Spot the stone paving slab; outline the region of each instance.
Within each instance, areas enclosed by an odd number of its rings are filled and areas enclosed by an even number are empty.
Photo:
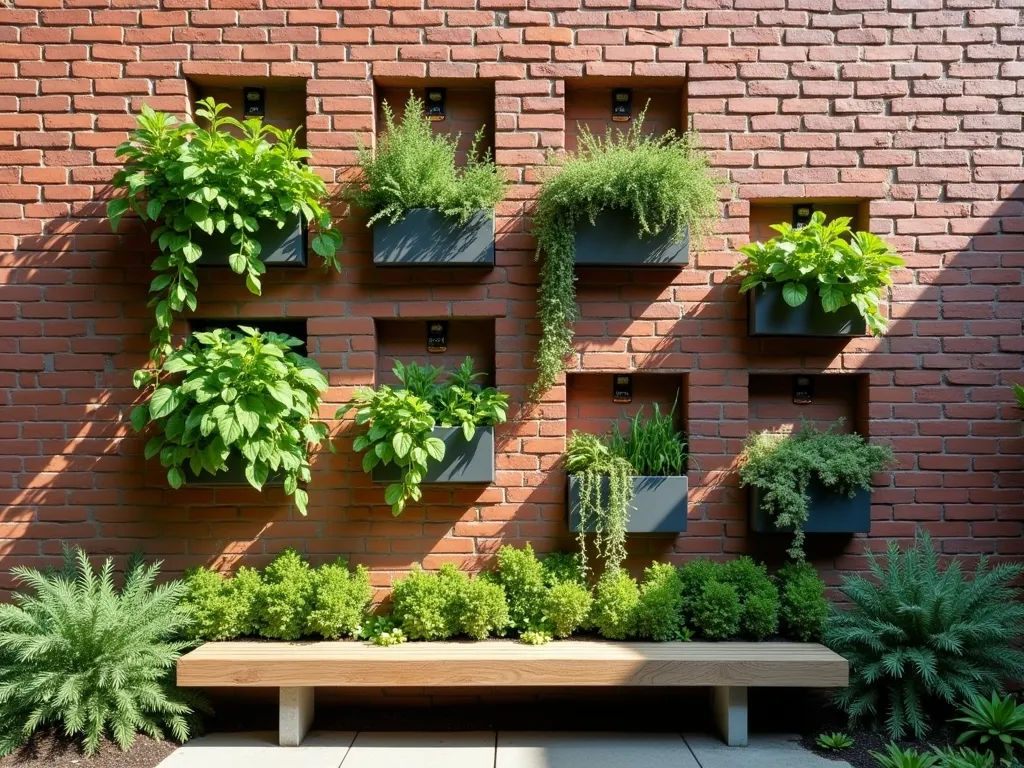
[[[343,768],[494,768],[496,734],[492,732],[430,733],[417,733],[359,732],[343,763]],[[289,763],[288,768],[296,764]]]
[[[687,734],[683,736],[701,768],[851,768],[848,762],[840,760],[830,760],[805,749],[800,745],[798,735],[751,735],[748,747],[728,747],[715,736],[704,734]]]
[[[198,738],[187,743],[161,762],[159,768],[339,768],[356,736],[354,732],[314,732],[310,733],[300,747],[278,747],[276,732],[258,732],[215,734]]]
[[[632,767],[653,768],[700,768],[680,734],[650,733],[557,733],[499,732],[495,768],[628,768]]]

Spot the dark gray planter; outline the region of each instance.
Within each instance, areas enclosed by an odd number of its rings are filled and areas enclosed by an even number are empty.
[[[275,266],[306,267],[307,263],[307,230],[300,215],[296,214],[287,218],[284,228],[279,229],[273,221],[261,220],[256,236],[261,246],[260,261],[268,265]],[[200,266],[216,267],[229,265],[228,257],[237,250],[232,243],[230,233],[218,233],[207,235],[196,229],[199,234],[193,238],[193,242],[202,248],[202,256],[198,262]]]
[[[791,307],[784,301],[781,283],[769,283],[749,290],[748,331],[749,336],[852,337],[865,335],[866,331],[866,322],[853,304],[843,307],[830,314],[823,309],[817,289],[812,286],[804,303],[798,307]]]
[[[442,461],[429,460],[424,483],[457,483],[461,484],[482,483],[493,484],[495,469],[494,427],[477,427],[472,440],[466,441],[460,428],[434,427],[433,434],[445,443],[445,455]],[[372,482],[389,483],[400,481],[401,470],[393,464],[386,465],[378,464],[371,472]]]
[[[837,493],[813,479],[808,487],[809,503],[809,516],[804,528],[805,533],[838,534],[868,533],[870,529],[871,515],[871,490],[858,489],[852,499],[846,494]],[[773,517],[761,507],[761,491],[753,486],[750,490],[750,525],[752,532],[761,533],[791,532],[792,528],[784,529],[777,528]]]
[[[460,224],[432,209],[412,209],[396,224],[380,222],[373,226],[373,261],[376,266],[455,266],[494,267],[495,245],[494,219],[491,211],[481,210],[465,224]]]
[[[688,480],[686,476],[637,476],[633,478],[634,494],[627,529],[628,533],[679,533],[687,531]],[[580,482],[576,476],[568,475],[568,510],[570,531],[579,531]],[[602,495],[606,497],[608,490],[608,481],[606,477],[602,484]]]
[[[637,224],[630,211],[619,209],[608,209],[601,212],[592,226],[586,217],[577,224],[575,243],[575,264],[583,266],[626,267],[681,267],[689,262],[689,233],[685,231],[681,240],[676,241],[673,232],[664,232],[652,238],[640,238],[637,232]]]
[[[186,486],[239,486],[252,487],[245,476],[245,469],[246,463],[244,457],[233,453],[227,460],[227,470],[211,474],[205,470],[197,474],[193,473],[189,463],[184,464],[182,468],[186,482]],[[263,487],[282,487],[284,482],[284,473],[280,471],[270,474]]]

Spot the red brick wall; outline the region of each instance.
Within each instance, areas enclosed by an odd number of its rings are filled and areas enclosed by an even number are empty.
[[[192,564],[264,563],[285,546],[297,546],[319,560],[342,554],[373,567],[378,586],[418,561],[483,566],[502,542],[531,539],[541,551],[571,544],[563,519],[564,475],[558,466],[567,431],[566,387],[558,385],[537,408],[524,406],[538,330],[534,303],[537,275],[527,210],[546,151],[565,146],[577,120],[600,121],[591,89],[624,85],[672,95],[657,120],[693,123],[726,178],[719,231],[681,272],[581,271],[577,371],[652,370],[685,382],[686,424],[698,470],[691,470],[690,532],[676,540],[636,541],[636,565],[651,556],[730,555],[759,548],[746,532],[745,495],[737,486],[735,459],[751,421],[761,426],[770,392],[750,382],[764,373],[860,374],[868,384],[856,393],[873,437],[892,441],[902,466],[877,480],[872,548],[925,522],[948,553],[1021,553],[1021,426],[1008,386],[1021,371],[1024,244],[1022,26],[1019,0],[688,0],[475,0],[123,0],[14,0],[0,10],[0,566],[48,563],[68,540],[99,554],[143,550],[177,572]],[[138,225],[112,235],[103,216],[115,154],[142,103],[180,113],[188,109],[189,83],[224,88],[232,78],[303,93],[308,147],[327,182],[340,180],[359,141],[370,143],[382,90],[434,84],[492,90],[495,156],[515,185],[497,212],[497,266],[492,272],[373,269],[365,221],[346,221],[345,274],[287,270],[269,272],[259,300],[226,271],[202,276],[200,318],[307,318],[310,352],[331,375],[325,418],[380,371],[382,347],[403,337],[374,332],[400,320],[452,317],[492,324],[495,382],[512,395],[514,421],[499,431],[498,477],[494,487],[431,491],[396,520],[359,467],[342,424],[341,454],[316,457],[308,518],[295,514],[280,490],[187,488],[172,492],[124,423],[132,402],[131,371],[145,360],[151,313],[146,307],[150,247]],[[889,337],[842,342],[753,342],[745,336],[745,307],[727,273],[752,229],[752,205],[802,200],[865,203],[870,230],[887,237],[908,259],[894,289]],[[861,540],[815,555],[824,569],[861,567]]]

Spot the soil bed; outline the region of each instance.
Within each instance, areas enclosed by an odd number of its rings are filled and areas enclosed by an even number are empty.
[[[99,753],[91,757],[84,756],[78,741],[70,741],[52,728],[38,733],[23,748],[0,760],[0,768],[19,768],[26,765],[35,768],[143,768],[154,768],[177,748],[178,744],[167,740],[156,741],[140,734],[130,752],[122,752],[116,744],[106,739],[101,742]]]

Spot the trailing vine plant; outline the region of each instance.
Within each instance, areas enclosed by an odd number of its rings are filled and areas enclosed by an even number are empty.
[[[642,133],[646,107],[626,132],[609,129],[601,138],[581,125],[578,150],[573,155],[552,157],[553,173],[543,182],[534,214],[533,231],[538,240],[537,257],[543,256],[538,301],[542,332],[537,354],[537,379],[532,389],[535,398],[553,386],[573,350],[574,324],[577,317],[575,286],[575,230],[583,221],[593,223],[605,209],[625,209],[633,215],[639,237],[650,238],[668,230],[680,239],[687,228],[692,242],[699,242],[719,213],[717,181],[709,171],[706,155],[698,149],[699,139],[692,131],[678,136],[673,130],[659,137]]]
[[[793,541],[787,553],[796,560],[803,560],[804,527],[809,515],[808,487],[813,478],[834,492],[853,497],[859,488],[869,489],[872,475],[895,463],[892,450],[887,446],[868,443],[862,436],[854,433],[844,434],[837,431],[844,420],[839,419],[825,430],[821,430],[806,422],[794,433],[767,431],[751,434],[747,439],[740,457],[740,472],[741,486],[752,486],[761,490],[761,503],[780,530],[793,529]]]
[[[230,107],[208,98],[200,101],[196,113],[210,124],[207,129],[144,106],[129,140],[116,148],[116,155],[125,159],[125,166],[114,175],[113,186],[128,193],[109,202],[107,215],[115,232],[125,212],[133,211],[145,222],[155,223],[150,239],[158,244],[160,254],[151,265],[157,274],[150,284],[156,325],[151,334],[151,361],[158,366],[172,351],[170,330],[174,312],[197,309],[198,280],[194,266],[202,256],[201,235],[228,234],[235,251],[227,259],[233,272],[244,276],[247,289],[258,296],[265,267],[260,260],[259,230],[265,227],[283,227],[289,217],[299,215],[318,230],[310,245],[327,265],[341,271],[336,252],[343,241],[327,208],[327,193],[323,180],[304,163],[311,153],[297,146],[297,130],[281,130],[254,117],[241,122],[221,114]],[[136,376],[155,376],[151,369]]]

